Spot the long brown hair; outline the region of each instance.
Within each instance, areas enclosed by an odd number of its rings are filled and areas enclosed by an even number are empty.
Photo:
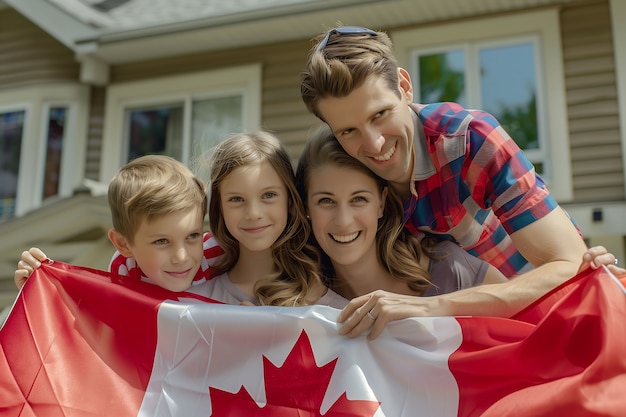
[[[295,187],[294,171],[289,157],[281,141],[269,132],[261,132],[235,134],[217,145],[213,150],[210,160],[210,178],[209,223],[211,231],[225,253],[216,266],[218,270],[225,272],[231,269],[238,261],[240,252],[239,243],[228,230],[224,221],[220,195],[220,185],[237,168],[267,162],[271,165],[283,182],[288,192],[288,215],[287,224],[283,232],[272,246],[272,255],[276,269],[276,273],[255,284],[255,295],[261,304],[294,306],[312,304],[318,301],[311,294],[322,285],[318,250],[308,242],[311,230],[305,214],[303,203]]]
[[[313,131],[309,138],[298,163],[296,174],[296,184],[303,202],[307,205],[307,190],[311,173],[317,167],[331,165],[362,172],[375,180],[381,193],[386,187],[388,191],[383,215],[379,221],[376,237],[377,256],[380,263],[394,278],[405,281],[410,289],[417,292],[422,292],[431,286],[429,271],[422,267],[419,261],[422,256],[428,256],[428,250],[423,247],[419,238],[404,228],[403,219],[403,206],[401,197],[393,188],[388,186],[386,181],[374,173],[359,161],[347,154],[335,138],[329,127],[324,124]],[[331,258],[322,252],[312,235],[312,240],[322,253],[326,284],[333,287],[334,271]]]

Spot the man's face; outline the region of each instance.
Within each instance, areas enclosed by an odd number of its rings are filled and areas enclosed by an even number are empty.
[[[409,106],[412,100],[412,89],[408,73],[404,69],[399,69],[399,85],[400,97],[388,87],[386,81],[378,76],[371,76],[360,86],[344,97],[327,97],[319,100],[318,108],[321,115],[331,128],[335,136],[346,152],[363,163],[381,177],[396,185],[408,186],[412,176],[413,144],[414,125]]]

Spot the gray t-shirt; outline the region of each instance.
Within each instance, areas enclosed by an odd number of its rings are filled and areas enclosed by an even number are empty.
[[[431,259],[429,267],[429,271],[433,285],[424,292],[423,296],[431,296],[445,294],[464,289],[480,285],[484,280],[488,267],[488,263],[470,254],[453,242],[449,241],[444,241],[437,244],[432,251],[435,259]]]

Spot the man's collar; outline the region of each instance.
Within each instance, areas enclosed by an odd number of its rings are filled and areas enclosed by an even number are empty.
[[[431,176],[437,172],[433,164],[428,151],[423,125],[418,115],[419,110],[419,106],[413,103],[410,107],[414,125],[413,150],[414,157],[413,176],[413,181],[422,180]],[[411,188],[412,193],[415,194],[412,183]]]

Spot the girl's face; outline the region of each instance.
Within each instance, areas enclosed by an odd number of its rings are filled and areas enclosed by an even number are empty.
[[[220,196],[223,215],[226,227],[233,237],[239,242],[241,251],[247,250],[253,252],[269,250],[284,230],[287,224],[288,216],[288,191],[284,183],[268,161],[258,164],[235,168],[222,182],[220,188]]]
[[[329,165],[314,168],[310,173],[307,193],[308,209],[314,235],[321,248],[330,258],[335,266],[341,265],[346,266],[357,264],[369,257],[376,257],[376,250],[375,241],[378,223],[378,219],[383,216],[386,190],[381,193],[375,180],[369,176],[355,169]]]

